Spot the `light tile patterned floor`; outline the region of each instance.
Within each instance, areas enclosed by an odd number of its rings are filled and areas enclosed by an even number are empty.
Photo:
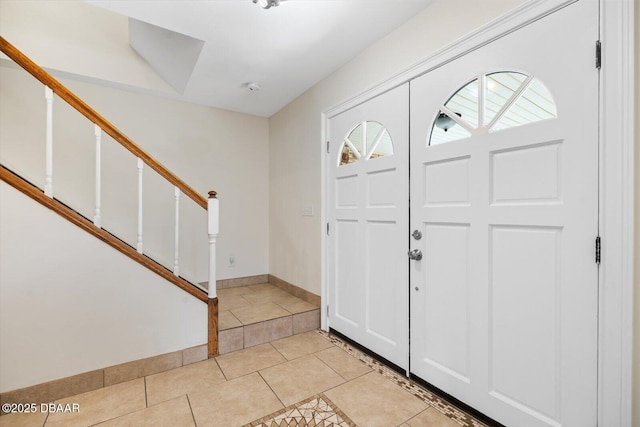
[[[172,427],[303,426],[330,427],[356,426],[365,427],[485,427],[481,423],[394,372],[335,337],[320,331],[312,331],[221,356],[216,358],[64,399],[61,403],[80,403],[80,414],[13,414],[0,416],[0,427],[43,426],[163,426]]]
[[[253,324],[264,321],[307,312],[318,309],[318,307],[292,295],[268,283],[259,284],[218,290],[219,308],[219,326],[221,331],[245,325]]]
[[[307,399],[247,425],[242,427],[288,427],[293,426],[334,427],[355,427],[356,425],[327,397],[323,394],[321,394]]]
[[[218,290],[219,308],[219,326],[220,330],[219,341],[219,348],[220,354],[225,354],[313,330],[320,326],[320,311],[319,307],[284,291],[272,284],[266,283],[223,289]]]

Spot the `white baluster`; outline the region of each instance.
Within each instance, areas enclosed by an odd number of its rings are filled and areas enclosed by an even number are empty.
[[[101,227],[101,136],[102,132],[101,128],[97,124],[94,128],[95,140],[95,213],[93,222],[96,227]]]
[[[49,197],[53,198],[53,184],[52,180],[53,170],[53,107],[53,91],[47,86],[45,86],[46,112],[46,164],[45,179],[44,194]]]
[[[174,262],[173,273],[175,276],[179,276],[179,210],[180,190],[178,187],[174,187],[175,207],[175,217],[174,240]]]
[[[143,254],[143,239],[142,241],[143,233],[143,201],[142,196],[143,174],[143,170],[144,164],[141,158],[137,158],[138,180],[138,219],[137,244],[136,248],[138,253]]]
[[[208,213],[208,226],[209,248],[209,270],[208,293],[209,299],[217,298],[216,279],[216,242],[219,231],[219,202],[217,198],[217,193],[214,191],[209,192],[208,207],[207,211]]]

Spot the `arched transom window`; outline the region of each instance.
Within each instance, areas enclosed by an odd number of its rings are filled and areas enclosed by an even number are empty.
[[[427,145],[436,145],[468,137],[472,135],[488,133],[557,117],[557,109],[551,94],[544,84],[534,77],[520,72],[502,71],[481,75],[457,91],[441,108],[434,120]]]
[[[363,121],[354,127],[345,137],[340,152],[340,157],[337,162],[340,166],[357,162],[392,155],[393,153],[393,144],[390,134],[384,126],[378,122],[374,121]]]

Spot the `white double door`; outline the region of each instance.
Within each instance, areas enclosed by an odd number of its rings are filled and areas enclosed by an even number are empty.
[[[330,120],[330,147],[328,171],[328,268],[329,326],[383,357],[505,425],[520,427],[564,426],[587,427],[597,425],[597,265],[594,260],[598,221],[598,73],[593,62],[598,28],[597,1],[581,0],[409,82],[403,85]],[[481,112],[473,129],[467,125],[469,137],[439,144],[429,143],[434,121],[455,91],[477,77],[480,87],[488,88],[488,74],[505,70],[524,74],[544,84],[553,97],[557,117],[495,131]],[[364,141],[361,156],[344,157],[345,139],[358,124],[375,121],[387,128],[394,153],[370,158]],[[422,259],[408,260],[408,250],[421,251]],[[479,111],[486,102],[487,92],[479,90]]]

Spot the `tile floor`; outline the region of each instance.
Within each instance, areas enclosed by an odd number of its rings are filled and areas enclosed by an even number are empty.
[[[484,425],[421,388],[340,340],[321,331],[311,331],[228,354],[212,359],[67,398],[55,403],[80,405],[80,413],[58,413],[12,414],[0,416],[0,427],[41,426],[99,426],[104,427],[127,426],[191,426],[240,427],[304,426],[419,427],[479,427]]]
[[[306,312],[318,309],[318,307],[292,295],[268,283],[222,289],[217,290],[219,302],[219,330],[225,330],[241,326]]]
[[[320,324],[320,316],[319,307],[294,296],[268,283],[222,289],[218,290],[219,307],[220,353],[224,354],[241,349],[250,347],[293,335],[316,329]]]

